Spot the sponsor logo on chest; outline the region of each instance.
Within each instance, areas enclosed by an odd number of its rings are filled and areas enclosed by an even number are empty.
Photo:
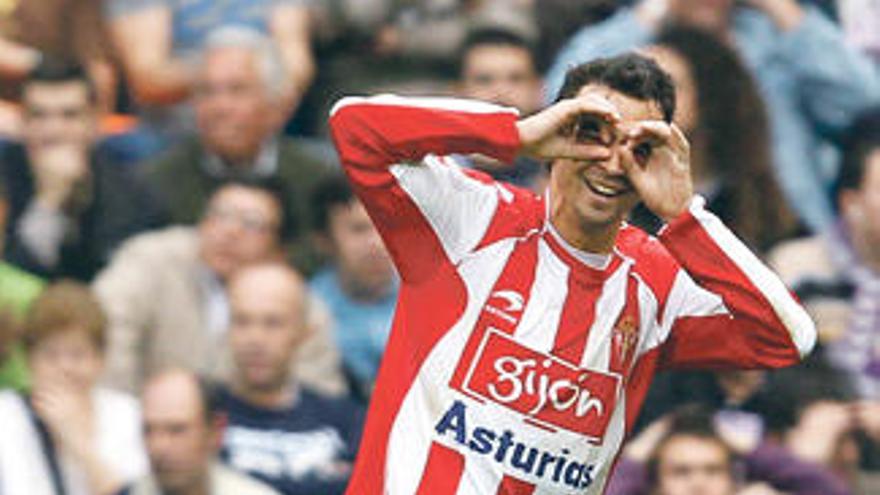
[[[552,355],[539,352],[522,345],[506,334],[494,328],[488,328],[459,390],[468,395],[499,404],[524,416],[528,422],[552,431],[563,429],[583,435],[591,442],[601,443],[617,401],[621,379],[619,375],[576,367]]]

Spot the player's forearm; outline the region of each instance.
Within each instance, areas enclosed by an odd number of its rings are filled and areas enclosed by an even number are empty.
[[[515,125],[517,114],[509,109],[475,101],[440,98],[405,98],[385,95],[370,98],[345,98],[337,103],[331,113],[330,124],[332,136],[345,166],[366,167],[380,167],[398,163],[419,161],[428,154],[446,155],[457,153],[479,153],[510,163],[518,152],[520,145],[519,135]]]
[[[675,220],[661,233],[660,238],[664,245],[694,280],[702,287],[720,296],[733,317],[742,319],[743,324],[735,327],[736,331],[751,332],[756,344],[786,347],[781,354],[803,357],[811,351],[816,339],[816,330],[812,320],[775,273],[767,267],[715,216],[703,208],[703,198],[695,198],[688,211]]]

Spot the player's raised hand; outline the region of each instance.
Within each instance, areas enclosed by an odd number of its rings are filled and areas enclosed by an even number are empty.
[[[599,96],[589,95],[562,100],[536,114],[528,117],[517,122],[523,154],[540,159],[551,159],[594,160],[607,158],[611,151],[604,145],[578,143],[575,137],[574,130],[577,119],[584,115],[591,115],[604,120],[611,124],[615,124],[620,121],[621,117],[616,107],[607,100]]]
[[[676,125],[660,121],[646,121],[640,123],[629,132],[627,148],[621,161],[634,187],[647,208],[665,221],[670,221],[686,210],[693,196],[693,187],[690,168],[690,144]]]

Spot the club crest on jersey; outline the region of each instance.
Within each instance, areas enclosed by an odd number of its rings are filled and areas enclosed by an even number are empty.
[[[638,341],[638,325],[636,319],[632,315],[624,314],[620,319],[612,332],[612,349],[617,354],[621,363],[629,363],[632,354]]]
[[[615,407],[621,382],[620,375],[579,368],[549,354],[544,354],[519,344],[507,335],[493,328],[489,328],[484,337],[463,381],[461,388],[463,392],[501,405],[523,415],[528,422],[553,431],[563,429],[585,436],[589,442],[601,443]]]

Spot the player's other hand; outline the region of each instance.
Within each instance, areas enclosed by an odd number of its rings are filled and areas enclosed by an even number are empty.
[[[605,159],[610,156],[610,151],[606,146],[577,142],[573,131],[578,118],[586,114],[593,115],[612,124],[619,122],[621,117],[617,109],[608,101],[603,98],[590,95],[562,100],[538,113],[517,122],[521,145],[521,153],[539,159],[553,160],[558,159],[585,160],[596,160]]]
[[[621,162],[630,180],[647,208],[666,222],[670,221],[686,210],[694,194],[690,166],[690,145],[677,125],[659,121],[644,121],[629,131],[626,149]]]

